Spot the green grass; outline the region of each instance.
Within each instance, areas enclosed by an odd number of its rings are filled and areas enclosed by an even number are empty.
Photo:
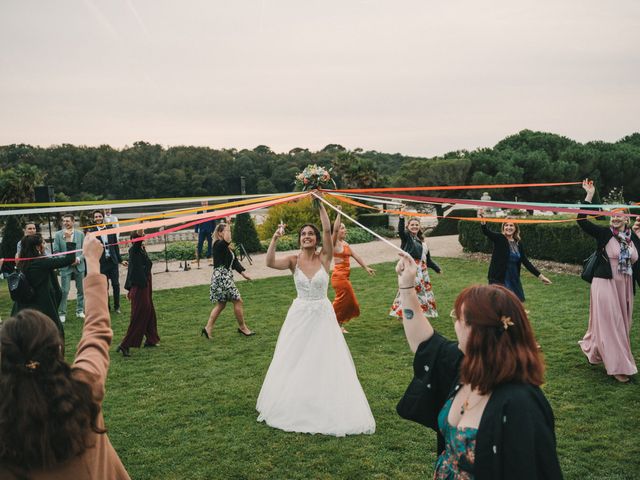
[[[411,356],[400,324],[386,315],[397,289],[392,264],[377,265],[378,276],[369,279],[359,268],[353,271],[353,283],[362,307],[362,316],[350,323],[347,338],[357,369],[377,423],[375,435],[341,438],[285,433],[256,422],[255,404],[283,319],[294,295],[293,279],[287,277],[240,283],[248,324],[259,333],[247,339],[238,334],[231,309],[224,311],[216,326],[212,342],[198,336],[210,310],[207,285],[154,293],[162,345],[156,349],[132,349],[132,357],[125,359],[114,352],[127,327],[128,314],[113,317],[114,341],[104,411],[110,439],[134,479],[234,479],[291,478],[408,479],[432,477],[436,434],[426,428],[399,418],[394,408],[411,378]],[[566,479],[616,479],[639,478],[640,458],[637,445],[640,428],[640,390],[637,381],[623,386],[606,375],[603,368],[590,366],[576,344],[587,329],[589,286],[575,276],[548,274],[554,284],[546,287],[526,273],[522,273],[529,311],[548,366],[544,390],[555,412],[559,456]],[[441,316],[433,323],[447,336],[454,337],[453,327],[448,314],[457,293],[468,284],[485,282],[487,265],[478,261],[438,259],[445,273],[433,276],[434,288]],[[66,326],[68,345],[75,346],[80,334],[80,323],[71,315]],[[0,314],[7,317],[10,307],[5,284],[0,293]],[[632,350],[640,353],[637,334],[632,331]],[[640,310],[636,304],[635,317],[638,322]],[[67,348],[70,359],[74,348]]]

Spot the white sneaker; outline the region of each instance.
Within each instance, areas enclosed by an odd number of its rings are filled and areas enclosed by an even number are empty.
[[[60,318],[59,316],[61,323],[65,323],[66,319],[66,316],[64,315],[60,315]]]
[[[84,312],[78,312],[76,315],[77,318],[84,319],[85,317],[85,316]]]

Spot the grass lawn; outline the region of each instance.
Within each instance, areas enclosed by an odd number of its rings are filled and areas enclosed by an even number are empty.
[[[391,479],[431,478],[435,459],[435,432],[397,417],[395,406],[410,381],[412,358],[400,324],[386,315],[396,291],[395,273],[391,263],[377,266],[378,276],[369,279],[360,269],[353,270],[353,283],[362,307],[362,316],[349,324],[346,338],[378,426],[375,434],[341,438],[285,433],[256,422],[255,402],[272,355],[281,324],[295,292],[291,276],[240,283],[248,324],[259,334],[247,339],[236,332],[236,324],[230,308],[223,312],[210,343],[198,335],[211,309],[207,285],[155,293],[155,304],[159,316],[160,348],[132,350],[132,358],[123,358],[114,351],[127,328],[129,313],[113,317],[114,341],[104,411],[110,438],[133,479],[304,479],[308,478]],[[639,479],[640,388],[637,381],[623,386],[607,376],[602,367],[589,366],[577,344],[587,327],[589,292],[588,285],[576,276],[547,274],[554,284],[546,287],[523,271],[527,307],[548,363],[544,391],[555,412],[559,459],[566,479]],[[449,314],[455,297],[465,285],[485,282],[487,265],[476,260],[439,259],[444,275],[434,275],[433,284],[441,315],[433,324],[448,337],[455,337]],[[65,327],[69,347],[77,344],[82,324],[71,314]],[[11,310],[5,284],[0,292],[0,312],[5,318]],[[632,333],[632,349],[639,360],[640,344],[636,328]],[[75,349],[66,349],[70,360]],[[637,303],[634,318],[640,319]],[[123,307],[126,312],[129,305],[125,299]]]

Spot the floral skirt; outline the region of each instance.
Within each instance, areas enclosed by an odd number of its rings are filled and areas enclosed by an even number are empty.
[[[438,316],[435,299],[427,268],[426,260],[414,259],[418,267],[414,283],[416,292],[423,312],[425,316],[433,318]],[[402,309],[400,303],[400,292],[398,291],[391,308],[389,315],[397,318],[401,320],[403,318]]]
[[[235,284],[232,271],[223,266],[214,268],[211,279],[210,296],[211,302],[224,302],[237,300],[241,300],[241,295]]]

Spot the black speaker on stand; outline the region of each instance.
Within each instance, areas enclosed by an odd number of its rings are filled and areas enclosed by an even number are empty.
[[[35,203],[55,203],[54,189],[52,186],[39,186],[34,188]],[[47,214],[47,217],[49,229],[49,238],[47,241],[49,244],[49,249],[52,254],[53,250],[53,244],[51,222],[51,218],[49,214]]]

